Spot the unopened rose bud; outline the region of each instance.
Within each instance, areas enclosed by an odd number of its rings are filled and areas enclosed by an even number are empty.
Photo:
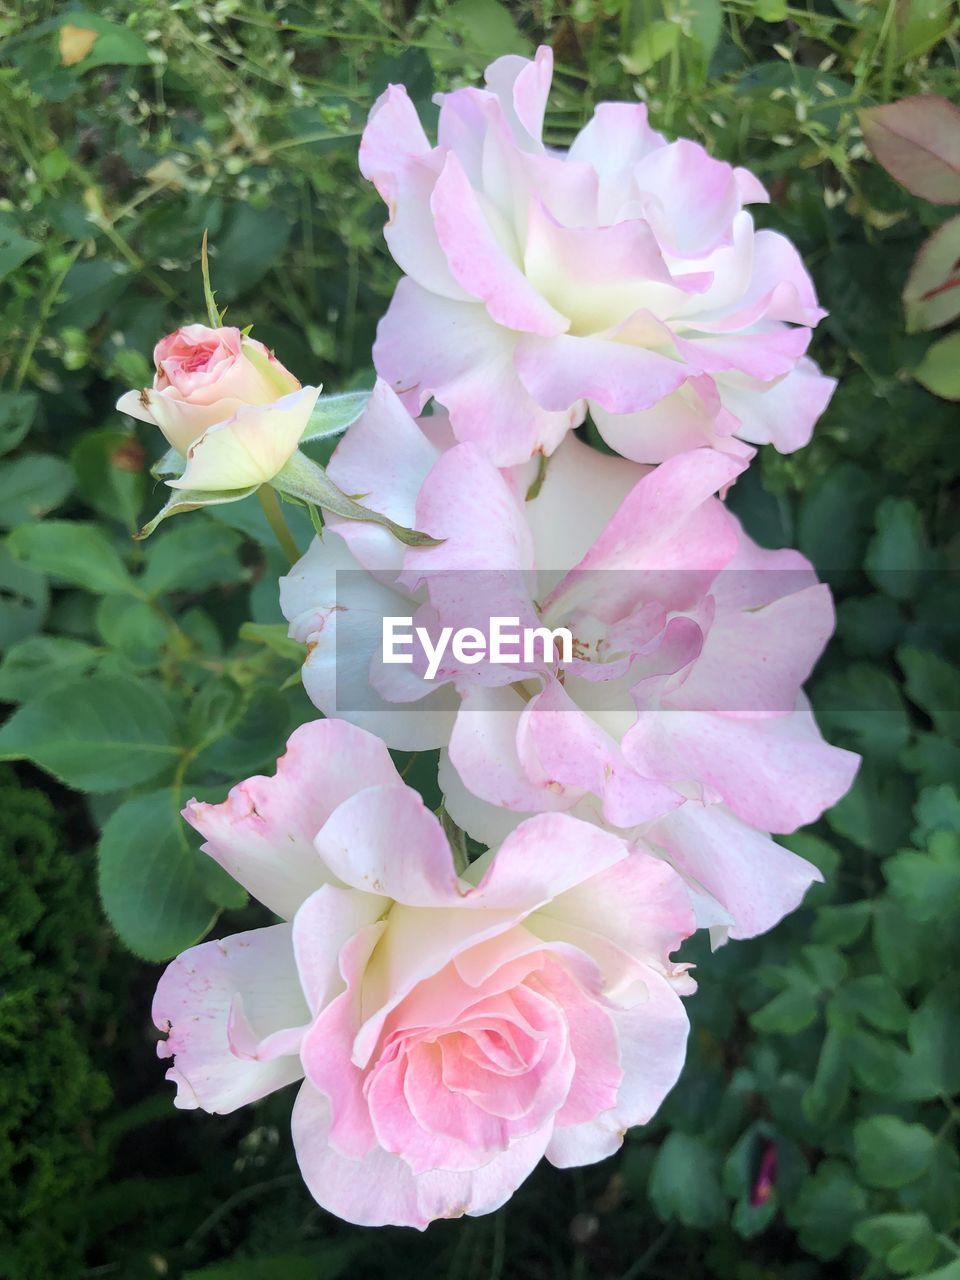
[[[160,341],[154,351],[155,373],[153,387],[126,393],[117,403],[118,410],[159,427],[172,448],[151,470],[175,491],[164,506],[135,536],[146,539],[169,516],[211,505],[242,500],[257,491],[274,531],[293,564],[300,554],[282,518],[273,491],[294,501],[329,511],[344,518],[378,523],[407,545],[433,545],[435,540],[364,507],[332,483],[320,466],[299,450],[301,443],[341,433],[361,415],[368,394],[352,393],[327,398],[318,416],[314,415],[321,388],[301,385],[264,345],[233,327],[197,324],[184,326]],[[210,319],[220,319],[209,285],[204,256],[204,278]]]
[[[160,340],[154,351],[155,373],[153,387],[126,393],[118,402],[118,410],[159,427],[171,447],[187,460],[182,476],[169,482],[173,488],[213,491],[240,489],[270,481],[296,451],[319,393],[319,388],[303,387],[266,347],[234,327],[185,326]]]
[[[274,479],[296,452],[320,393],[317,387],[303,387],[267,405],[250,404],[239,407],[229,418],[210,427],[188,448],[186,466],[181,476],[167,481],[171,488],[195,491],[217,491],[239,489],[266,483]]]

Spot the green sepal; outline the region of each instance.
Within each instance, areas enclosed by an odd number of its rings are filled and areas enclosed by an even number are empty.
[[[209,506],[239,501],[253,495],[259,486],[254,485],[239,489],[219,491],[177,490],[155,517],[134,535],[134,540],[142,540],[150,536],[161,522],[176,514]]]
[[[186,459],[176,450],[171,448],[157,461],[150,467],[150,475],[157,479],[164,480],[178,478],[183,474],[186,466]]]
[[[418,531],[402,527],[380,513],[364,506],[341,491],[322,468],[298,451],[272,480],[273,487],[280,493],[317,506],[343,518],[376,524],[388,529],[402,544],[410,546],[433,546],[442,541]]]

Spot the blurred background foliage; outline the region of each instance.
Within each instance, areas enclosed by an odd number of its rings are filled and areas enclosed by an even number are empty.
[[[920,92],[957,98],[958,16],[950,0],[498,0],[293,2],[258,0],[122,0],[74,5],[35,0],[0,7],[0,699],[17,709],[1,732],[0,844],[0,1274],[19,1280],[64,1277],[321,1280],[424,1274],[459,1280],[813,1279],[902,1275],[960,1280],[960,929],[960,620],[957,407],[915,382],[930,335],[907,332],[900,292],[919,246],[950,212],[907,194],[868,155],[856,111]],[[301,652],[286,640],[275,600],[281,561],[257,507],[245,504],[180,518],[143,546],[129,536],[161,502],[148,470],[160,441],[112,410],[120,391],[149,383],[154,340],[202,313],[198,255],[206,227],[218,299],[301,376],[335,390],[371,382],[369,346],[397,274],[382,244],[383,207],[356,171],[357,142],[368,107],[388,82],[404,82],[429,123],[434,91],[478,78],[490,58],[550,41],[558,63],[547,138],[564,145],[600,99],[643,97],[657,128],[702,139],[715,154],[758,171],[774,198],[758,216],[798,241],[829,311],[812,352],[842,384],[810,447],[792,458],[765,451],[729,500],[765,545],[800,545],[836,588],[840,626],[811,690],[825,732],[866,757],[856,787],[817,828],[787,840],[826,874],[803,908],[769,937],[703,955],[687,1072],[659,1116],[603,1165],[561,1173],[544,1166],[498,1215],[410,1231],[364,1232],[339,1224],[314,1206],[295,1173],[284,1094],[228,1118],[176,1112],[154,1055],[149,1009],[157,962],[208,932],[255,926],[260,916],[197,852],[176,811],[191,793],[218,799],[233,781],[270,765],[289,730],[311,714],[296,679]],[[432,760],[424,758],[411,779],[429,791]],[[311,530],[291,512],[301,547]]]

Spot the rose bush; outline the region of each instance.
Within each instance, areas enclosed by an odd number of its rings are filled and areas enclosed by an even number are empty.
[[[603,102],[564,154],[545,146],[540,135],[552,76],[552,51],[542,46],[533,61],[512,55],[498,59],[486,69],[486,89],[463,88],[441,95],[437,145],[431,147],[403,86],[391,85],[375,104],[361,143],[360,166],[389,206],[386,240],[404,276],[380,325],[373,355],[376,368],[415,413],[433,396],[447,409],[456,439],[477,443],[497,465],[520,464],[536,452],[550,453],[589,412],[607,443],[626,457],[649,464],[703,443],[749,458],[751,445],[770,442],[786,453],[806,444],[836,385],[805,354],[813,328],[824,314],[798,252],[782,234],[756,228],[746,205],[769,199],[763,185],[748,171],[711,158],[701,145],[683,138],[669,143],[648,125],[645,105]]]
[[[592,450],[571,436],[559,447],[539,479],[536,464],[499,470],[472,444],[456,444],[444,416],[413,421],[385,383],[379,383],[366,413],[345,436],[330,462],[330,474],[348,490],[363,482],[369,504],[399,520],[414,520],[443,541],[437,547],[404,551],[374,528],[335,521],[280,586],[293,637],[309,646],[303,681],[316,706],[372,728],[393,748],[441,748],[440,778],[448,811],[472,835],[489,844],[530,812],[568,811],[623,831],[666,854],[704,896],[702,920],[743,938],[764,931],[797,905],[816,870],[768,838],[812,821],[850,787],[858,757],[824,743],[800,689],[834,628],[831,595],[799,553],[764,551],[751,541],[715,493],[735,480],[745,463],[709,449],[693,450],[651,469]],[[515,616],[528,625],[568,625],[574,636],[574,661],[546,660],[530,665],[459,665],[447,660],[431,683],[413,667],[382,664],[382,617],[414,616],[434,629],[472,625],[488,634],[491,616]]]
[[[36,804],[6,804],[9,969],[2,1010],[7,1097],[0,1139],[0,1270],[18,1280],[98,1273],[193,1275],[538,1275],[547,1257],[556,1273],[784,1274],[944,1276],[957,1254],[958,1159],[948,1137],[957,1089],[957,894],[943,891],[957,876],[958,700],[949,664],[959,656],[950,578],[957,544],[957,456],[948,449],[952,407],[915,380],[936,372],[913,328],[950,308],[950,259],[909,276],[905,330],[900,289],[939,213],[895,186],[869,156],[869,121],[895,97],[956,94],[956,9],[938,2],[856,6],[699,5],[655,13],[639,5],[422,4],[350,7],[321,39],[314,26],[257,20],[258,6],[190,6],[108,0],[93,13],[14,17],[1,49],[10,152],[0,238],[4,374],[0,410],[3,489],[2,696],[19,707],[3,730],[2,753],[43,769],[63,827],[38,832]],[[653,129],[700,139],[709,153],[757,173],[773,200],[751,214],[794,238],[832,315],[816,332],[817,358],[843,382],[810,447],[786,459],[766,448],[730,490],[728,504],[762,546],[797,546],[832,579],[839,629],[810,684],[824,734],[867,757],[852,792],[815,827],[782,841],[820,867],[824,880],[781,928],[712,957],[702,937],[683,953],[701,965],[685,1079],[621,1154],[570,1177],[544,1166],[503,1213],[426,1233],[353,1231],[312,1206],[287,1137],[293,1089],[282,1089],[222,1121],[172,1109],[143,1029],[143,961],[166,962],[204,939],[271,924],[271,915],[196,850],[177,814],[190,794],[221,800],[236,779],[271,771],[280,745],[311,710],[296,683],[303,649],[285,638],[276,607],[276,536],[250,508],[211,508],[143,546],[127,541],[156,492],[145,470],[162,443],[157,427],[103,417],[123,389],[151,385],[153,341],[193,316],[195,253],[205,226],[215,241],[218,296],[304,380],[366,386],[373,332],[397,280],[357,170],[353,137],[384,84],[404,80],[414,103],[479,77],[492,48],[555,42],[559,65],[543,137],[565,147],[604,98],[645,103]],[[948,134],[896,139],[914,174],[954,182]],[[439,807],[435,752],[395,761],[405,779]],[[99,1114],[77,1054],[115,1081],[115,1101]],[[305,549],[312,532],[307,509],[284,505],[293,538]],[[83,873],[58,909],[55,878],[66,864]],[[50,1057],[44,1018],[77,1052]],[[102,830],[95,884],[85,849],[92,827]],[[764,892],[770,881],[760,860],[744,869]],[[108,949],[99,904],[122,946]]]
[[[593,1163],[617,1149],[628,1126],[650,1119],[682,1068],[688,1024],[679,996],[695,989],[686,968],[669,957],[695,926],[683,883],[665,862],[633,852],[617,837],[564,815],[541,815],[519,826],[500,846],[457,875],[446,834],[419,794],[403,784],[381,740],[339,720],[305,724],[293,735],[273,777],[250,778],[218,805],[190,803],[184,815],[205,837],[204,850],[285,922],[195,946],[169,965],[158,986],[153,1012],[180,1106],[225,1113],[305,1076],[291,1119],[297,1156],[305,1181],[320,1204],[353,1223],[425,1226],[434,1218],[486,1213],[503,1203],[543,1156],[559,1166]]]

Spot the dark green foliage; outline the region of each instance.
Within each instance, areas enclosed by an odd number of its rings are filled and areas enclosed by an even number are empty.
[[[99,1118],[112,1097],[100,1054],[115,1025],[112,1002],[100,984],[114,944],[97,908],[91,841],[86,848],[58,817],[53,804],[39,789],[23,787],[9,767],[0,772],[0,1143],[0,1272],[20,1280],[42,1280],[51,1275],[69,1275],[83,1254],[71,1205],[104,1173],[104,1162],[97,1136]]]

